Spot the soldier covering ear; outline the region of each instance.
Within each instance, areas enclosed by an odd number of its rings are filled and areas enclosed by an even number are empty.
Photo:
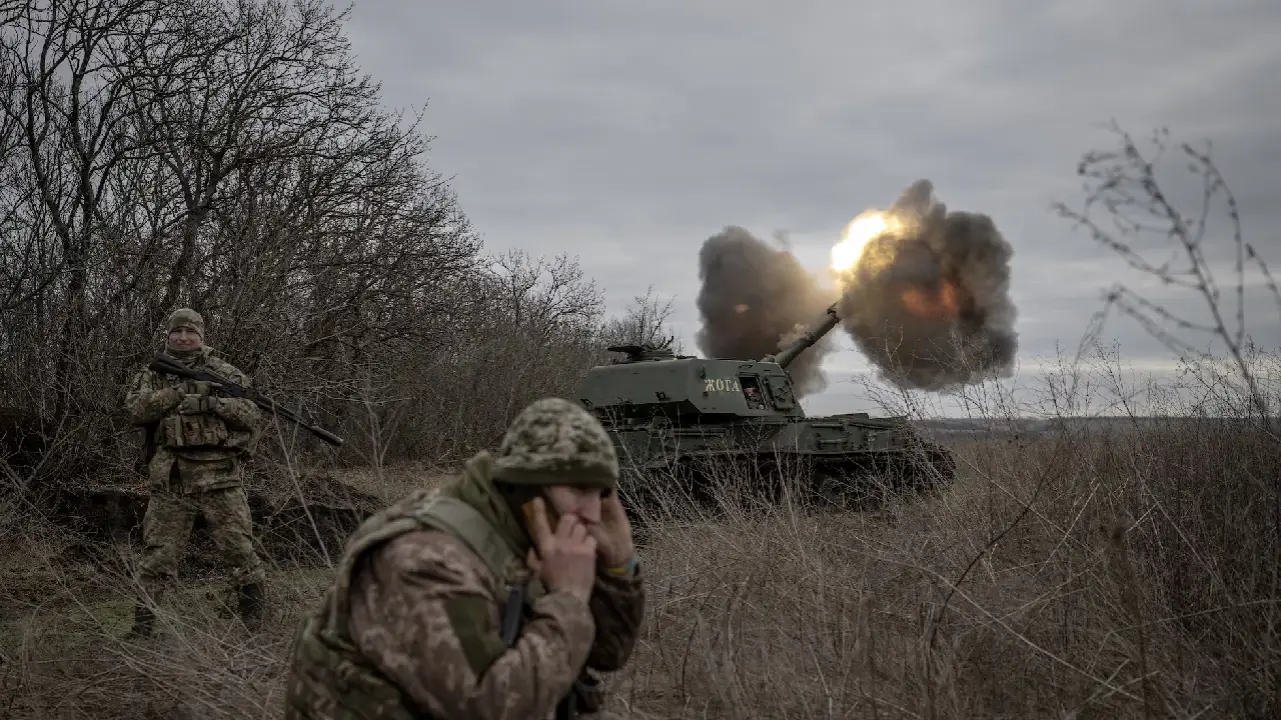
[[[455,481],[435,492],[424,488],[367,521],[353,535],[320,607],[303,621],[294,644],[286,697],[286,718],[315,720],[357,716],[365,718],[585,717],[605,717],[590,670],[615,671],[629,660],[645,612],[641,571],[633,558],[630,531],[615,492],[619,471],[613,445],[597,420],[579,406],[555,397],[533,402],[515,418],[496,453],[482,451],[469,460]],[[507,642],[503,635],[511,598],[524,596],[523,621]]]

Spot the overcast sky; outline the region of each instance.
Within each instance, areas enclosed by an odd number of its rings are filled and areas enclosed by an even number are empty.
[[[675,326],[687,351],[697,352],[697,252],[702,242],[728,224],[742,225],[763,239],[785,230],[804,264],[820,273],[844,224],[867,208],[884,208],[915,179],[928,177],[948,208],[988,213],[1014,248],[1011,295],[1018,308],[1019,360],[1025,369],[1053,354],[1056,341],[1074,349],[1107,284],[1128,278],[1123,263],[1049,211],[1053,200],[1079,205],[1082,197],[1075,167],[1083,151],[1114,144],[1099,125],[1113,119],[1140,137],[1163,124],[1180,140],[1213,140],[1216,157],[1240,203],[1248,237],[1281,274],[1281,3],[1274,0],[1141,0],[816,2],[543,0],[539,2],[356,0],[349,31],[359,65],[381,82],[389,107],[427,107],[424,130],[435,137],[428,162],[451,181],[488,250],[521,248],[535,254],[573,253],[604,290],[611,309],[620,312],[648,286],[675,299]],[[846,382],[868,364],[844,337],[841,351],[826,359],[830,387],[805,403],[811,413],[870,409],[867,396]],[[1107,331],[1136,369],[1169,366],[1170,354],[1128,320],[1118,320]],[[1281,338],[1277,304],[1252,306],[1255,338],[1275,346]],[[1155,296],[1173,302],[1168,291],[1149,285]]]

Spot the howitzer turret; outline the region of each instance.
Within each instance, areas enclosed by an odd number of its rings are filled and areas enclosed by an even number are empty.
[[[696,496],[713,475],[731,474],[735,479],[780,471],[806,479],[802,486],[818,489],[825,498],[839,497],[843,501],[885,482],[863,483],[859,479],[907,470],[915,486],[949,484],[955,466],[950,452],[919,435],[903,417],[873,417],[863,412],[808,419],[795,394],[787,367],[838,325],[839,319],[834,303],[819,323],[777,353],[758,359],[715,359],[676,354],[662,346],[611,346],[610,351],[626,353],[627,357],[589,370],[580,388],[579,401],[600,420],[614,440],[624,474],[624,495],[635,499],[658,490],[644,476],[655,470],[664,478],[680,478]]]

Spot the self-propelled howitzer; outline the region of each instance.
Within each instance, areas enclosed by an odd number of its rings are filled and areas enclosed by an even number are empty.
[[[840,323],[835,304],[827,309],[821,321],[774,355],[755,360],[713,359],[674,354],[668,347],[647,345],[611,346],[609,351],[625,353],[627,357],[589,370],[580,388],[579,402],[596,415],[613,438],[625,477],[624,491],[634,503],[669,481],[698,496],[718,481],[746,482],[776,490],[790,484],[792,489],[811,490],[842,505],[877,488],[949,484],[955,467],[950,452],[919,434],[901,417],[871,417],[867,412],[808,418],[796,397],[787,367]]]

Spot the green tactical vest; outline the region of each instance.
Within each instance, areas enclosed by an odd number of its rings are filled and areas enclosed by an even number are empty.
[[[253,430],[230,429],[224,420],[213,413],[182,415],[175,408],[160,419],[141,427],[144,433],[142,454],[138,467],[144,468],[159,447],[165,447],[177,454],[195,459],[212,459],[215,455],[228,457],[243,456],[248,457],[256,448],[261,432],[257,427]],[[211,354],[212,349],[205,346],[191,367],[206,370],[244,385],[247,379],[237,368]],[[155,389],[177,387],[186,382],[184,378],[145,369],[153,378]],[[188,455],[192,450],[197,454]]]
[[[348,593],[355,565],[365,551],[405,533],[422,529],[442,530],[456,536],[483,560],[494,578],[495,595],[501,598],[516,569],[525,567],[484,516],[463,501],[422,490],[363,524],[353,535],[337,569],[334,586],[326,593],[320,611],[305,618],[295,637],[293,664],[286,692],[286,720],[359,720],[391,718],[398,720],[415,720],[429,716],[415,710],[407,697],[377,669],[362,658],[352,642],[347,625]],[[540,585],[530,589],[537,594]]]

